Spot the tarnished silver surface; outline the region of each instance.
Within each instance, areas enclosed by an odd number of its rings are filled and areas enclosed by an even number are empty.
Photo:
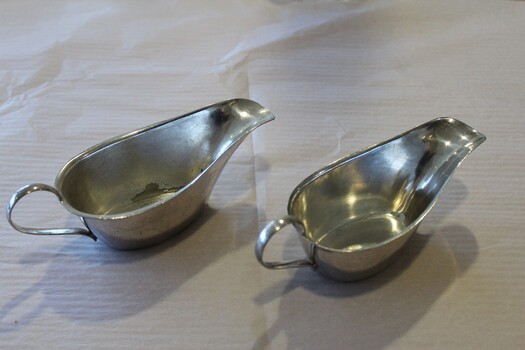
[[[78,234],[100,239],[112,247],[120,249],[133,249],[148,246],[166,239],[185,227],[199,214],[225,164],[245,137],[257,127],[275,118],[269,111],[255,102],[243,99],[236,99],[215,104],[183,116],[155,124],[103,142],[89,149],[70,160],[57,175],[54,188],[43,184],[28,185],[15,192],[7,204],[6,213],[8,220],[13,227],[22,233],[51,235]],[[24,227],[13,222],[12,211],[18,201],[27,194],[39,190],[50,191],[56,195],[68,211],[81,217],[87,228],[71,228],[45,229]]]
[[[288,203],[288,215],[278,220],[272,221],[261,231],[256,246],[256,257],[263,266],[273,269],[310,266],[316,268],[323,274],[336,280],[349,281],[365,278],[380,271],[390,264],[399,250],[416,230],[418,225],[432,208],[445,184],[466,156],[485,140],[485,136],[458,120],[451,118],[439,118],[431,121],[387,141],[341,159],[314,173],[298,185],[292,193]],[[308,259],[288,262],[268,262],[263,259],[264,249],[272,235],[288,224],[293,224],[298,230],[301,243]]]

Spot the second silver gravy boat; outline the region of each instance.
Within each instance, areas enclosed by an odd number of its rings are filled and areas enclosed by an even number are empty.
[[[447,181],[466,156],[485,140],[485,136],[463,123],[453,118],[442,118],[433,120],[389,140],[338,160],[308,177],[293,190],[288,203],[288,215],[271,222],[261,231],[256,244],[256,257],[261,264],[270,269],[302,267],[313,267],[326,276],[341,281],[351,281],[365,278],[382,270],[391,263],[399,250],[405,244],[434,205]],[[298,231],[300,240],[306,254],[306,259],[286,262],[269,262],[263,259],[264,249],[273,235],[289,224],[293,224]]]

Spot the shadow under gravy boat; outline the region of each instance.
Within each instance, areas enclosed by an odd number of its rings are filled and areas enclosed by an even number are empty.
[[[436,202],[440,193],[454,171],[471,152],[486,139],[484,135],[458,120],[451,118],[438,118],[384,142],[338,160],[309,176],[294,189],[288,203],[288,215],[271,222],[261,231],[256,246],[256,257],[261,264],[270,269],[305,267],[309,266],[319,270],[325,276],[342,281],[351,281],[365,278],[386,268],[394,259],[396,254],[412,235]],[[293,224],[298,231],[307,259],[285,262],[268,262],[263,259],[263,252],[268,242],[274,234],[288,224]]]
[[[119,249],[135,249],[155,244],[175,234],[196,218],[204,206],[223,168],[234,152],[247,135],[256,128],[274,119],[269,111],[255,102],[243,99],[236,99],[215,104],[185,115],[157,123],[101,143],[87,150],[70,160],[57,175],[54,187],[37,183],[25,186],[13,194],[6,206],[7,219],[14,228],[23,233],[41,235],[85,235],[95,240],[99,238],[110,246]],[[35,191],[48,191],[54,193],[68,211],[80,217],[87,228],[32,228],[19,225],[12,221],[12,211],[18,201],[26,195]]]

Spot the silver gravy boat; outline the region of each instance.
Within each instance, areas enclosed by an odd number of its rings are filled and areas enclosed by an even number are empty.
[[[236,99],[215,104],[185,115],[151,125],[111,139],[94,146],[71,159],[56,176],[54,187],[38,183],[24,186],[13,194],[6,206],[6,216],[11,226],[22,233],[42,235],[85,235],[95,240],[99,238],[110,246],[119,249],[135,249],[155,244],[175,234],[197,217],[209,196],[223,168],[234,152],[247,135],[256,128],[274,119],[269,111],[255,102],[243,99]],[[19,225],[12,221],[12,212],[17,202],[23,197],[35,191],[48,191],[54,193],[68,211],[80,217],[87,228],[32,228]]]
[[[288,215],[271,222],[261,231],[256,244],[256,257],[261,264],[270,269],[305,267],[310,266],[329,278],[342,281],[351,281],[365,278],[382,270],[392,262],[400,248],[405,244],[434,205],[447,181],[466,156],[485,140],[485,136],[463,123],[453,118],[439,118],[426,123],[389,140],[338,160],[309,176],[293,190],[288,203]],[[301,244],[306,254],[307,259],[285,262],[268,262],[263,259],[263,252],[270,238],[285,226],[292,223],[298,231]]]

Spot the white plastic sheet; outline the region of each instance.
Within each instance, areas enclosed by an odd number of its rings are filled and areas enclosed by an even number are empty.
[[[203,217],[178,237],[146,250],[118,252],[82,237],[34,237],[17,233],[0,218],[0,348],[140,348],[179,349],[388,348],[521,348],[525,346],[523,209],[524,169],[520,140],[525,128],[522,116],[525,98],[524,3],[519,1],[420,2],[416,1],[311,1],[142,2],[134,1],[54,2],[4,2],[0,4],[0,200],[6,201],[15,189],[31,182],[52,182],[60,167],[74,155],[107,138],[232,97],[250,97],[270,109],[278,118],[254,132],[238,149],[221,175]],[[377,276],[357,283],[343,284],[327,280],[311,270],[269,271],[257,264],[253,251],[257,234],[265,223],[286,213],[288,195],[303,178],[337,158],[383,140],[438,116],[455,116],[486,134],[489,139],[461,165],[438,203],[396,263]],[[33,194],[18,205],[14,219],[29,226],[81,225],[51,195]],[[276,236],[267,254],[279,258],[299,257],[303,254],[291,229]]]

